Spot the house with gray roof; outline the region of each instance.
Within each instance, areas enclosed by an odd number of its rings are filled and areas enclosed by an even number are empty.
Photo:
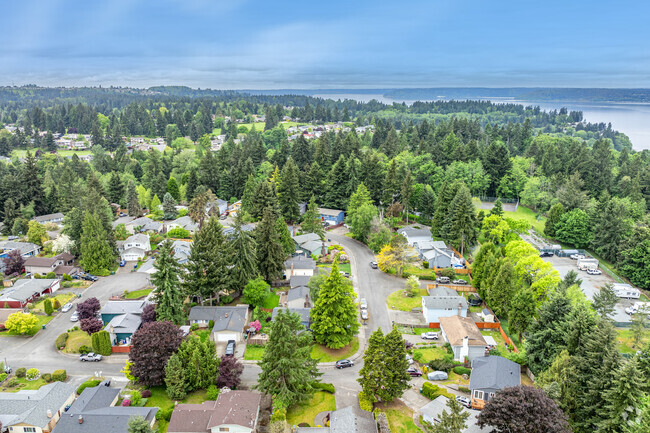
[[[422,296],[422,310],[426,323],[439,322],[441,317],[449,317],[457,315],[463,317],[467,317],[468,303],[465,297],[456,294],[451,296]]]
[[[421,260],[428,262],[428,264],[430,269],[439,268],[446,268],[454,266],[462,266],[463,260],[456,256],[452,249],[448,248],[441,249],[441,248],[434,247],[431,249],[426,251],[421,254]]]
[[[458,296],[458,292],[455,290],[451,288],[444,286],[437,286],[439,287],[435,287],[428,290],[428,295],[433,297],[442,296]]]
[[[187,214],[174,220],[168,223],[167,224],[167,232],[176,228],[181,228],[188,231],[192,236],[198,229],[198,224],[193,221]]]
[[[291,277],[290,278],[290,285],[291,289],[301,286],[307,286],[311,278],[311,276],[305,275],[295,275]]]
[[[300,235],[293,236],[294,241],[296,245],[296,251],[302,251],[301,255],[308,257],[314,256],[319,257],[324,254],[324,243],[321,239],[319,235],[315,233],[308,233]]]
[[[41,224],[52,223],[60,225],[63,223],[64,218],[64,214],[62,213],[53,213],[55,214],[50,214],[39,216],[34,217],[33,220]]]
[[[330,423],[329,427],[298,427],[295,433],[378,433],[377,423],[371,413],[349,405],[348,407],[330,412]]]
[[[433,240],[431,232],[428,227],[418,226],[408,226],[400,229],[396,232],[406,238],[408,245],[413,246],[417,243],[428,242],[432,242]]]
[[[57,279],[20,279],[15,282],[13,286],[0,290],[0,305],[4,307],[6,303],[11,308],[24,308],[28,303],[36,301],[40,297],[45,294],[51,294],[56,292],[60,287],[61,280]]]
[[[294,241],[298,246],[306,242],[310,241],[314,241],[321,240],[320,236],[318,234],[314,233],[307,233],[305,234],[293,236]]]
[[[141,232],[147,232],[152,231],[157,232],[161,232],[163,228],[163,224],[159,221],[155,221],[147,217],[141,217],[133,220],[124,224],[127,231],[132,234],[136,233],[136,231]]]
[[[287,294],[286,306],[290,308],[311,308],[312,304],[309,287],[305,286],[299,286],[289,290]]]
[[[447,405],[448,397],[441,395],[424,406],[418,411],[424,420],[433,425],[438,425],[441,421],[442,411],[451,412]],[[462,433],[487,433],[493,431],[491,427],[480,428],[477,424],[477,419],[480,412],[469,410],[463,406],[461,412],[469,414],[469,416],[466,422],[466,426],[462,431]]]
[[[309,257],[298,255],[299,256],[292,257],[284,262],[285,273],[285,277],[288,279],[295,275],[300,275],[313,276],[316,268],[316,262]]]
[[[100,311],[101,318],[105,326],[105,330],[110,334],[112,345],[129,345],[133,334],[142,326],[142,322],[141,315],[144,307],[149,303],[143,300],[132,300],[128,301],[107,301]]]
[[[205,306],[196,306],[191,308],[189,316],[190,325],[195,323],[202,327],[208,327],[211,320],[213,324],[210,336],[211,340],[217,342],[226,342],[229,340],[241,341],[248,321],[248,305],[238,305],[236,306],[221,306],[217,307]]]
[[[288,310],[289,312],[294,313],[299,315],[301,323],[306,329],[310,329],[311,320],[310,317],[311,308],[303,308],[305,307],[293,308],[277,307],[273,309],[272,316],[272,320],[276,318],[280,311]]]
[[[497,392],[507,387],[519,386],[521,383],[521,370],[520,365],[501,356],[484,356],[476,358],[472,361],[472,372],[469,385],[472,401],[472,408],[481,410],[494,396]]]
[[[65,415],[65,407],[74,401],[76,386],[62,382],[54,382],[43,386],[37,390],[22,390],[15,393],[0,392],[0,421],[3,427],[11,432],[51,432],[61,417]]]
[[[118,402],[120,389],[100,385],[92,388],[86,388],[59,420],[59,421],[52,433],[128,433],[128,424],[130,419],[134,417],[143,417],[152,427],[155,422],[155,415],[159,409],[154,407],[129,407],[115,406]]]
[[[0,258],[6,257],[9,252],[13,250],[19,250],[22,256],[22,257],[26,258],[38,255],[42,248],[38,245],[28,242],[4,241],[0,241]]]

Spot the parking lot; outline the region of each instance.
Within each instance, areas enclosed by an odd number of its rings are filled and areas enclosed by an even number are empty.
[[[583,281],[580,287],[589,300],[593,300],[594,295],[606,284],[617,282],[604,272],[600,275],[590,275],[585,271],[578,270],[576,261],[566,257],[561,257],[554,256],[542,258],[553,264],[562,278],[570,271],[572,270],[578,273],[578,277]],[[637,300],[620,299],[616,306],[616,310],[613,319],[616,322],[626,323],[631,322],[630,316],[626,314],[624,309],[634,304]]]

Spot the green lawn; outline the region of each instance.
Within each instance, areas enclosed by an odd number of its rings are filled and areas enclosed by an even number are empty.
[[[83,151],[67,150],[57,150],[57,155],[64,157],[71,156],[75,154],[80,157],[86,155],[90,155],[91,151],[87,150]],[[21,149],[14,149],[11,154],[11,158],[23,158],[27,155],[27,150]],[[33,155],[37,149],[30,149],[30,151]]]
[[[427,289],[420,289],[419,295],[412,297],[408,297],[404,296],[404,290],[399,290],[394,292],[388,296],[387,303],[388,307],[395,310],[404,311],[410,311],[414,308],[421,307],[422,303],[422,296],[427,296],[428,294]]]
[[[319,362],[333,362],[341,359],[345,359],[351,357],[358,351],[359,345],[359,341],[357,337],[354,337],[353,341],[346,346],[340,349],[330,349],[322,345],[314,344],[311,354],[311,358],[319,360]]]
[[[404,327],[398,326],[398,330],[403,334],[420,335],[427,332],[438,332],[441,330],[438,328],[416,328]],[[428,340],[423,340],[423,342],[427,341]]]
[[[264,346],[251,345],[247,345],[246,350],[244,354],[244,359],[247,360],[261,360],[264,353]]]
[[[504,216],[524,220],[530,223],[533,228],[539,233],[541,234],[543,233],[546,219],[543,215],[539,215],[539,220],[534,211],[524,206],[519,205],[516,212],[512,212],[504,211]]]
[[[403,403],[399,400],[396,400],[389,404],[382,404],[378,405],[380,411],[385,413],[387,417],[390,430],[393,433],[408,433],[421,432],[421,430],[417,427],[413,421],[413,412]]]
[[[53,297],[48,298],[53,304],[55,299],[58,300],[61,306],[65,305],[71,299],[76,295],[67,293],[65,294],[59,294]],[[30,310],[34,313],[39,312],[44,312],[44,304],[45,298],[34,304],[34,308]]]
[[[66,353],[79,353],[79,349],[83,344],[90,347],[92,346],[91,337],[85,332],[80,330],[76,330],[68,333],[68,339],[66,342],[66,346],[63,351]]]
[[[142,290],[137,290],[129,292],[127,294],[124,299],[136,299],[149,295],[150,292],[151,294],[152,289],[140,289]]]
[[[36,380],[30,381],[23,377],[24,378],[16,378],[18,382],[17,386],[12,388],[6,387],[7,382],[5,382],[3,387],[0,388],[0,391],[5,392],[17,392],[21,390],[37,390],[41,387],[47,384],[42,378]]]
[[[211,330],[205,329],[198,329],[200,330],[193,331],[192,334],[197,336],[202,340],[200,341],[204,342],[208,341],[210,336]]]
[[[336,410],[335,395],[322,391],[319,392],[315,393],[311,399],[303,404],[289,407],[287,411],[287,421],[290,426],[297,425],[301,423],[307,423],[311,426],[316,427],[320,425],[314,425],[314,420],[317,414],[327,411],[332,411]]]
[[[351,273],[351,265],[348,263],[341,263],[337,266],[339,266],[339,271],[345,272],[349,274]]]
[[[146,407],[151,407],[168,408],[174,406],[174,400],[171,400],[167,394],[164,385],[150,388],[152,395],[147,400]],[[197,390],[188,394],[180,403],[199,404],[207,400],[206,391],[204,390]]]
[[[279,306],[280,295],[276,294],[272,291],[269,296],[265,299],[264,303],[261,306],[261,308],[270,309],[272,309]]]
[[[89,287],[92,283],[93,282],[81,280],[73,280],[71,281],[64,281],[61,283],[61,287],[64,288],[85,288]]]
[[[622,329],[618,328],[620,329],[616,329],[617,335],[617,347],[620,353],[629,354],[635,354],[644,344],[647,340],[647,337],[642,339],[641,343],[636,348],[634,345],[633,338],[633,334],[631,329]]]
[[[505,345],[505,341],[502,336],[500,332],[497,330],[483,330],[482,329],[481,334],[485,336],[490,336],[494,338],[494,339],[497,343],[497,350],[503,355],[508,352]]]
[[[12,331],[7,331],[0,333],[0,336],[4,337],[13,336],[32,336],[42,329],[42,325],[49,323],[55,316],[40,315],[36,315],[38,322],[36,326],[29,332],[25,334],[19,334]]]
[[[437,359],[443,359],[447,352],[443,347],[428,347],[426,348],[414,349],[414,360],[417,354],[422,354],[422,358],[419,362],[427,365],[430,361]]]

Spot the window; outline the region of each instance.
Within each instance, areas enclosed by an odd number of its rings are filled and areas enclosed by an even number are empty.
[[[23,430],[26,433],[34,433],[36,432],[36,428],[32,427],[24,427]]]
[[[475,390],[473,396],[475,398],[483,401],[484,395],[483,391],[477,390]]]
[[[229,428],[227,427],[220,427],[219,430],[221,432],[229,432]]]

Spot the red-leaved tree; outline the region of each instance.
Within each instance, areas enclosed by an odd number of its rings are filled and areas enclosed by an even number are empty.
[[[22,273],[25,261],[21,254],[19,250],[16,249],[8,252],[6,257],[3,258],[3,261],[6,267],[5,270],[5,275],[11,275],[15,273],[18,274]]]
[[[241,381],[241,377],[244,367],[234,356],[221,356],[221,361],[219,367],[219,372],[217,380],[217,387],[227,387],[231,389],[236,389],[239,385]]]
[[[182,341],[183,337],[182,331],[172,322],[166,321],[164,322],[150,322],[146,323],[137,331],[133,334],[132,341],[132,347],[129,356],[130,361],[133,363],[130,370],[131,374],[137,377],[139,382],[147,386],[156,386],[164,384],[165,372],[165,368],[171,355],[177,351]]]
[[[93,297],[82,302],[77,305],[77,310],[80,320],[85,319],[94,318],[101,307],[100,302],[97,298]]]
[[[141,314],[141,319],[143,323],[152,322],[156,320],[156,316],[155,305],[153,304],[147,304],[143,309],[143,310]]]
[[[92,317],[90,318],[82,319],[80,321],[80,326],[81,330],[91,335],[102,330],[104,326],[102,320]]]

